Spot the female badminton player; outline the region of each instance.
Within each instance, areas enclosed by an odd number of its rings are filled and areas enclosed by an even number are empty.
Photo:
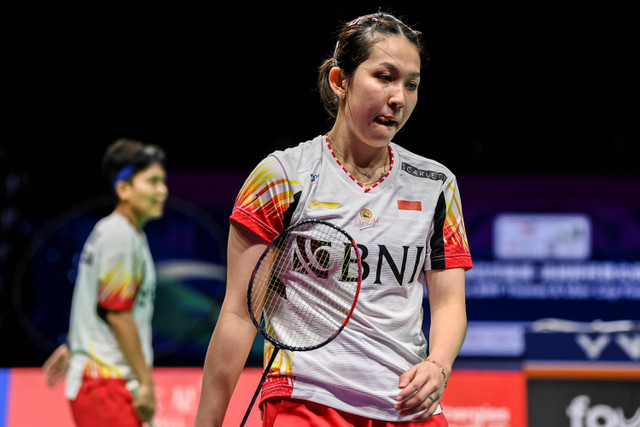
[[[155,410],[155,397],[152,370],[153,357],[151,324],[156,283],[154,265],[143,229],[147,222],[162,215],[168,193],[165,178],[166,155],[160,147],[122,138],[109,146],[103,159],[103,169],[118,198],[114,211],[97,223],[84,246],[73,296],[70,323],[69,344],[63,344],[49,357],[44,366],[47,383],[52,386],[66,375],[66,395],[70,402],[74,420],[77,426],[105,427],[110,426],[136,427],[151,419]]]
[[[406,123],[417,103],[422,63],[426,58],[418,33],[388,13],[367,14],[343,25],[333,55],[320,66],[318,85],[326,109],[335,120],[328,132],[291,148],[269,154],[248,177],[237,198],[232,212],[228,252],[228,277],[226,298],[205,359],[201,396],[196,419],[196,426],[220,426],[257,331],[247,309],[247,291],[253,269],[266,246],[287,226],[311,219],[330,221],[350,234],[361,252],[362,284],[354,313],[338,337],[321,348],[304,352],[280,350],[262,387],[260,402],[264,426],[447,426],[440,404],[451,370],[466,334],[465,271],[472,267],[456,177],[445,166],[407,150],[391,141]],[[430,307],[429,343],[422,331],[423,319],[422,302],[426,290]],[[265,361],[274,351],[272,342],[265,342]]]

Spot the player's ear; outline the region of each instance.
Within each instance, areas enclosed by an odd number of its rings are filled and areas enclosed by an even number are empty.
[[[128,200],[131,189],[131,184],[124,180],[118,180],[115,185],[115,192],[119,200]]]
[[[340,99],[344,98],[346,94],[347,82],[347,78],[339,67],[333,67],[329,73],[329,82],[330,86],[333,91]]]

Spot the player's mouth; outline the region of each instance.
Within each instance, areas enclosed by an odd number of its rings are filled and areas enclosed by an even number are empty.
[[[151,200],[151,206],[158,208],[157,207],[163,208],[165,204],[165,200],[161,200],[155,199]]]
[[[392,116],[391,116],[382,115],[378,116],[374,119],[376,123],[380,124],[387,127],[393,127],[397,126],[398,122],[395,118],[396,117]]]

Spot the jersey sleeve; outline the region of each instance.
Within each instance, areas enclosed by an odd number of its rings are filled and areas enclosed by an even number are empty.
[[[430,251],[425,262],[425,270],[455,268],[460,267],[469,270],[473,266],[463,218],[461,199],[455,176],[445,181],[440,193],[436,206],[428,243]]]
[[[135,246],[124,233],[115,232],[104,236],[100,244],[98,262],[98,306],[104,309],[126,311],[132,310],[143,279],[144,263],[140,258],[135,256]]]
[[[291,182],[287,177],[281,164],[274,156],[269,156],[258,165],[247,178],[236,199],[230,220],[246,227],[268,242],[272,241],[284,228],[286,223],[285,218],[286,212],[294,202],[294,195]]]

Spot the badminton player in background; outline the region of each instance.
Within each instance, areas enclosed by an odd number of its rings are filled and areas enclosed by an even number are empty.
[[[390,14],[381,12],[356,18],[341,29],[333,56],[320,66],[318,85],[325,107],[335,121],[330,131],[300,145],[270,154],[251,172],[237,198],[232,214],[228,250],[227,294],[206,355],[196,426],[220,426],[256,333],[247,309],[247,287],[254,265],[267,245],[288,225],[307,219],[323,219],[345,229],[357,243],[362,255],[362,287],[353,315],[341,334],[323,348],[304,352],[280,351],[262,387],[261,404],[264,426],[447,426],[440,404],[454,362],[466,335],[465,270],[473,267],[463,222],[460,196],[455,176],[443,165],[413,153],[392,142],[393,137],[404,126],[417,103],[421,66],[426,57],[418,33]],[[422,332],[423,318],[422,303],[426,286],[430,308],[429,343]],[[273,344],[265,342],[265,360],[272,354]]]
[[[151,420],[155,409],[155,400],[152,367],[153,358],[151,325],[154,303],[156,280],[154,264],[143,229],[148,220],[161,217],[168,194],[165,169],[166,156],[163,150],[154,145],[146,145],[138,141],[121,139],[108,146],[103,159],[103,169],[117,197],[117,203],[113,212],[98,222],[84,245],[73,295],[68,343],[57,348],[44,364],[45,378],[48,385],[53,386],[66,375],[66,395],[70,402],[74,420],[77,426],[141,426],[143,422]]]

